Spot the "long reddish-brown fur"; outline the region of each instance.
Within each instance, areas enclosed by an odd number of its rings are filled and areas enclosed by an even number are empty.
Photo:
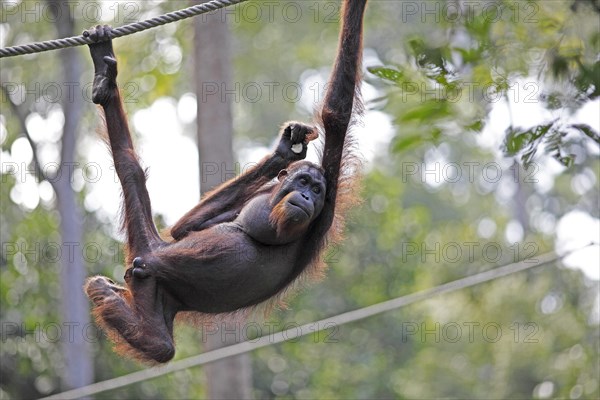
[[[168,231],[172,239],[166,241],[159,235],[153,223],[149,196],[145,185],[146,177],[134,149],[116,83],[116,63],[110,42],[96,43],[92,49],[95,68],[94,95],[95,102],[102,105],[108,137],[117,172],[123,188],[124,228],[127,235],[126,263],[133,266],[126,271],[127,288],[117,286],[104,277],[91,277],[84,289],[93,302],[96,321],[115,338],[116,352],[146,362],[166,362],[174,355],[173,324],[174,318],[205,322],[203,315],[224,313],[242,315],[259,305],[267,310],[276,305],[283,305],[283,299],[301,284],[323,276],[326,265],[321,257],[327,246],[341,241],[346,214],[359,201],[356,191],[361,165],[351,133],[352,125],[363,109],[360,97],[362,42],[362,20],[367,0],[344,0],[338,52],[322,108],[316,112],[315,121],[324,143],[320,163],[320,170],[325,182],[324,204],[301,237],[292,243],[281,246],[285,260],[279,270],[277,260],[265,259],[264,264],[245,266],[250,271],[236,270],[242,267],[236,258],[248,251],[264,251],[271,248],[260,243],[250,245],[232,221],[248,203],[262,194],[275,193],[284,183],[272,184],[272,180],[280,169],[287,168],[291,176],[302,167],[304,161],[290,164],[276,152],[262,160],[256,168],[214,190]],[[262,270],[271,268],[282,276],[264,275],[268,282],[257,280],[254,287],[245,282],[254,279],[252,267],[265,274]],[[274,206],[271,216],[275,221],[285,220],[286,212],[282,202]],[[221,224],[232,233],[231,239],[224,233],[209,230]],[[228,273],[236,273],[242,282],[230,282],[225,279]],[[305,143],[314,138],[314,132],[306,131]],[[246,294],[231,289],[243,283]],[[295,236],[287,227],[277,234]],[[233,272],[227,270],[227,262],[232,264]],[[228,291],[230,298],[222,295],[221,291]],[[277,255],[278,246],[270,246]],[[240,243],[250,248],[236,248]]]

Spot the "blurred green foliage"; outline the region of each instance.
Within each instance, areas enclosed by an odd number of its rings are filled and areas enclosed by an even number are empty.
[[[436,140],[442,130],[452,131],[455,127],[449,125],[458,124],[460,129],[469,129],[478,132],[486,128],[486,118],[492,106],[500,99],[539,103],[559,116],[550,123],[527,127],[513,126],[512,121],[506,131],[505,153],[510,156],[519,155],[527,168],[532,163],[537,149],[542,148],[567,168],[573,164],[575,154],[568,153],[569,144],[562,139],[573,132],[586,135],[597,141],[598,133],[588,126],[585,131],[568,123],[569,117],[587,103],[598,98],[600,83],[600,62],[598,58],[600,35],[597,23],[598,11],[584,2],[555,1],[551,2],[520,2],[498,1],[477,3],[462,9],[442,2],[422,3],[404,2],[402,8],[411,12],[402,17],[429,27],[434,31],[428,34],[421,32],[405,41],[406,53],[410,56],[402,64],[370,67],[368,71],[396,87],[390,91],[389,102],[385,108],[394,114],[405,130],[413,127],[421,132],[398,136],[396,150],[401,151],[422,141]],[[530,95],[515,92],[518,88],[518,80],[524,80]],[[570,141],[585,142],[588,138],[571,135]],[[441,39],[440,30],[445,30],[445,35]],[[423,135],[422,130],[431,133]]]
[[[539,255],[558,246],[557,225],[562,217],[575,209],[599,219],[599,187],[598,132],[590,125],[568,119],[598,97],[600,39],[597,4],[592,1],[511,1],[473,2],[473,14],[457,13],[456,2],[390,2],[373,0],[367,9],[365,43],[368,90],[377,94],[368,98],[367,109],[384,112],[393,122],[393,138],[367,166],[362,192],[363,204],[352,213],[345,241],[327,256],[330,266],[327,278],[290,299],[290,309],[274,312],[266,322],[276,329],[301,324],[410,293],[497,266]],[[365,320],[253,352],[255,398],[599,398],[598,281],[556,263]],[[310,78],[326,76],[337,44],[337,2],[309,2],[265,4],[251,1],[222,16],[232,24],[235,80],[240,86],[234,105],[237,149],[252,144],[268,145],[282,120],[309,117],[323,87],[312,87]],[[12,174],[3,173],[0,191],[2,250],[0,261],[0,321],[2,325],[0,398],[31,398],[58,392],[62,361],[59,343],[48,336],[47,328],[58,323],[59,286],[55,247],[58,218],[52,198],[40,200],[32,210],[17,200],[21,182]],[[154,29],[116,41],[121,82],[134,83],[128,108],[131,115],[163,96],[178,98],[191,90],[193,29],[189,21]],[[497,149],[480,142],[482,133],[492,128],[489,116],[497,102],[506,101],[519,78],[539,84],[539,103],[551,116],[550,121],[524,126],[509,124]],[[96,396],[108,399],[145,398],[203,398],[206,381],[200,367]],[[122,255],[112,221],[89,209],[85,217],[85,241],[103,248],[102,258],[88,258],[88,273],[122,277]],[[2,60],[1,83],[46,83],[58,79],[61,59],[60,51]],[[19,15],[7,15],[0,26],[4,45],[54,38],[52,22],[20,23]],[[140,367],[114,355],[104,337],[95,330],[92,339],[97,381],[123,375]],[[23,133],[4,96],[0,105],[2,156],[9,155]],[[200,352],[202,331],[182,326],[177,329],[178,359]],[[135,2],[135,20],[186,7],[186,1]],[[91,105],[80,127],[82,160],[94,135],[97,116]],[[23,102],[29,113],[46,117],[58,106],[28,93]],[[265,90],[257,101],[248,101],[242,90],[250,82]],[[92,182],[74,186],[83,205]],[[289,83],[291,90],[300,86],[308,101],[282,91]],[[53,150],[58,144],[44,137],[39,144]],[[459,165],[460,178],[443,174]],[[78,22],[82,30],[92,23],[82,17]],[[182,126],[186,135],[194,134],[192,124]],[[117,25],[128,22],[107,16],[107,21]],[[499,171],[499,179],[490,179],[489,171]],[[269,87],[275,88],[273,100],[267,95]],[[514,158],[530,169],[524,171]]]

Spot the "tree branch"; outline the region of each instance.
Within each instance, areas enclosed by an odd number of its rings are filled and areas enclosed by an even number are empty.
[[[0,83],[0,88],[3,98],[6,98],[18,122],[21,131],[29,143],[32,149],[33,157],[32,163],[37,177],[39,181],[45,180],[49,182],[56,193],[55,183],[47,177],[42,168],[38,156],[37,144],[33,140],[27,128],[25,121],[28,114],[24,106],[16,104],[10,97],[4,84]]]

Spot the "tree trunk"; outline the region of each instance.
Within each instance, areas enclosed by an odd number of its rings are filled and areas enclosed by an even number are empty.
[[[230,52],[230,34],[226,22],[222,21],[220,12],[213,15],[205,15],[195,19],[195,53],[197,108],[197,123],[201,194],[211,189],[234,176],[235,172],[232,148],[232,122],[230,96],[222,97],[227,89],[233,88]],[[250,356],[246,354],[211,363],[205,367],[208,385],[207,397],[211,399],[247,399],[252,397],[252,378]],[[240,341],[241,323],[231,319],[220,323],[218,333],[208,335],[205,349],[210,350],[232,344]],[[207,95],[217,90],[218,94]]]
[[[63,93],[61,104],[65,119],[62,138],[61,161],[61,175],[53,186],[56,192],[58,208],[60,216],[60,231],[63,244],[60,277],[62,293],[60,313],[63,325],[62,345],[65,364],[61,375],[63,390],[84,386],[93,382],[93,364],[88,343],[84,339],[84,328],[90,323],[88,303],[82,289],[86,275],[84,266],[82,249],[83,242],[82,212],[71,186],[75,159],[75,148],[77,127],[82,115],[83,105],[81,98]],[[82,71],[80,53],[81,49],[72,48],[61,50],[64,83],[79,82]],[[74,22],[66,3],[58,0],[47,0],[54,5],[51,10],[60,10],[61,14],[55,18],[55,25],[60,38],[74,36]]]

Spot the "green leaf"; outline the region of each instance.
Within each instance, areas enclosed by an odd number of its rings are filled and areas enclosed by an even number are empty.
[[[450,113],[447,102],[443,100],[428,100],[407,111],[400,117],[400,121],[404,122],[413,121],[425,121],[433,119],[439,119],[448,116]]]
[[[569,126],[580,131],[600,145],[600,135],[592,129],[589,125],[583,124],[574,124]]]
[[[461,56],[464,64],[471,64],[480,63],[482,54],[481,48],[477,47],[476,48],[468,49],[457,47],[452,50],[459,52]]]
[[[583,64],[580,60],[577,60],[579,65],[579,74],[576,78],[574,83],[577,88],[582,92],[586,92],[589,99],[594,99],[600,95],[600,61],[596,61],[593,65],[587,65]]]
[[[483,120],[477,120],[472,123],[464,127],[467,129],[470,130],[477,132],[481,132],[484,126],[484,124]]]
[[[446,60],[449,56],[449,49],[446,47],[433,47],[429,46],[420,38],[413,38],[408,41],[409,45],[417,63],[420,67],[427,70],[430,74],[439,75],[444,75],[448,73],[446,66]]]
[[[575,157],[574,155],[564,156],[562,152],[563,143],[563,139],[566,135],[566,133],[553,128],[545,137],[546,148],[545,151],[549,154],[556,160],[564,166],[568,168],[573,164]]]
[[[369,67],[368,70],[369,72],[382,79],[387,80],[393,82],[397,84],[401,83],[403,80],[404,74],[400,71],[396,69],[388,67]]]
[[[514,155],[528,146],[535,146],[537,141],[545,135],[553,125],[555,121],[548,124],[535,126],[525,131],[516,130],[514,127],[509,127],[507,130],[505,142],[505,150],[510,155]],[[529,148],[528,152],[532,150]]]
[[[509,155],[512,156],[516,155],[519,152],[525,147],[527,143],[525,133],[514,129],[511,125],[506,131],[506,137],[504,143],[505,152]]]
[[[558,161],[564,166],[568,168],[569,168],[573,165],[575,158],[575,156],[573,155],[568,155],[570,156],[565,156],[557,158]]]
[[[526,151],[524,152],[521,158],[523,163],[523,165],[526,170],[530,167],[537,152],[537,147],[531,147]]]
[[[544,139],[550,130],[555,125],[556,119],[550,123],[536,126],[524,131],[516,129],[511,126],[507,130],[504,146],[504,150],[507,155],[514,156],[522,152],[521,159],[526,170],[532,163],[542,139]],[[554,156],[558,161],[562,157],[560,150],[560,145],[562,137],[560,132],[552,129],[550,137],[545,139],[549,142],[550,148],[546,152],[554,151]]]
[[[427,142],[437,143],[441,137],[442,133],[441,129],[435,127],[426,128],[420,129],[418,133],[398,137],[394,142],[392,149],[393,152],[401,152],[417,146]]]
[[[563,102],[561,98],[561,93],[557,92],[552,92],[550,93],[542,96],[542,100],[546,103],[546,107],[550,109],[551,110],[555,110],[559,109],[563,106]]]
[[[551,61],[551,69],[554,76],[555,77],[559,77],[567,73],[569,68],[568,67],[568,60],[564,57],[560,56],[556,54]]]
[[[393,152],[401,152],[406,150],[409,148],[414,147],[422,143],[423,139],[422,135],[416,134],[415,135],[411,135],[397,138],[394,143],[392,148]]]

